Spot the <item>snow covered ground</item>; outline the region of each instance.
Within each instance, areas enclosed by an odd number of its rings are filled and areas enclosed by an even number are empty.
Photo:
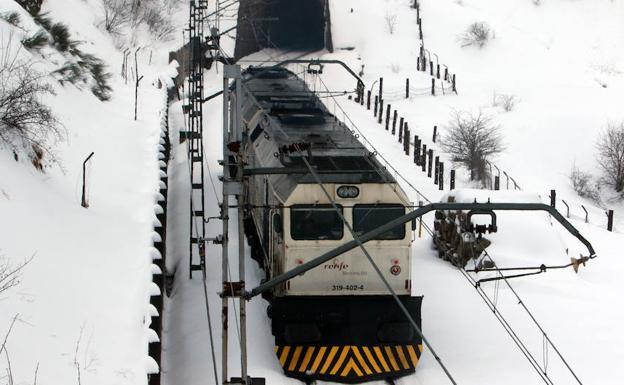
[[[423,0],[422,9],[426,46],[457,74],[459,95],[415,96],[408,100],[392,100],[392,104],[408,121],[412,132],[430,139],[434,124],[443,129],[453,110],[486,111],[503,127],[507,149],[496,162],[516,179],[525,192],[484,193],[499,201],[548,201],[549,189],[555,189],[569,202],[577,202],[576,215],[582,204],[590,204],[574,194],[567,178],[573,162],[596,173],[592,145],[599,131],[611,120],[621,119],[618,95],[622,94],[622,78],[617,74],[622,65],[620,29],[615,28],[622,15],[622,3],[603,3],[550,1],[536,7],[531,1],[511,0],[503,2]],[[621,379],[609,369],[624,357],[617,326],[624,318],[616,297],[624,288],[616,273],[624,263],[618,255],[622,234],[606,232],[602,210],[596,209],[591,213],[592,225],[573,218],[573,224],[592,242],[599,256],[576,274],[571,269],[553,270],[539,276],[514,280],[510,282],[583,383],[619,384]],[[427,235],[414,241],[413,294],[423,294],[423,330],[459,384],[521,384],[542,382],[465,278],[454,268],[438,258]],[[425,87],[431,82],[428,76],[415,71],[418,48],[416,17],[407,0],[382,0],[363,3],[356,1],[330,1],[335,53],[317,52],[306,56],[342,59],[358,72],[364,63],[364,79],[368,88],[382,75],[386,90],[401,89],[407,76],[414,87]],[[176,291],[168,304],[165,375],[166,383],[200,384],[213,379],[206,314],[199,304],[204,299],[201,279],[187,280],[185,272],[177,271]],[[500,266],[559,265],[587,250],[546,214],[499,214],[499,233],[491,236],[494,243],[488,251]],[[337,117],[353,122],[370,144],[418,190],[434,202],[443,195],[401,152],[401,145],[375,122],[371,113],[344,97],[338,97]],[[272,384],[294,384],[298,382],[283,376],[271,350],[273,343],[263,300],[253,299],[248,306],[250,375],[264,377]],[[497,290],[497,306],[542,366],[543,362],[543,338],[507,287],[488,283],[482,287],[493,298]],[[491,24],[497,36],[485,48],[461,47],[457,39],[470,22],[484,20]],[[441,384],[450,383],[427,349],[415,375],[399,380],[399,384]],[[308,79],[310,83],[336,91],[353,91],[354,80],[341,70],[326,65],[322,80]],[[548,373],[554,384],[576,383],[550,348],[548,352]],[[519,101],[516,109],[507,113],[492,105],[493,92],[515,94]],[[210,129],[220,134],[220,102],[210,102],[205,113]],[[236,333],[230,329],[230,376],[239,374]],[[219,346],[219,298],[210,297],[213,330]],[[213,175],[218,174],[219,144],[212,141],[205,144],[215,151],[209,165]],[[249,285],[255,284],[261,276],[254,262],[247,263]],[[276,50],[266,50],[245,59],[259,62],[276,56]],[[210,269],[208,292],[218,291],[219,271]],[[220,75],[211,71],[207,75],[209,91],[218,91]],[[390,35],[385,24],[385,15],[397,15],[396,31]],[[592,19],[601,21],[601,27],[583,28],[580,20],[591,14]],[[463,171],[458,170],[458,186],[470,186]],[[423,196],[402,183],[415,202]],[[219,249],[215,246],[208,251],[210,258],[219,259]],[[209,234],[220,234],[219,222],[210,225]],[[180,218],[188,214],[186,205],[180,206]],[[185,170],[185,159],[178,159],[179,170]],[[617,214],[622,207],[610,201]],[[179,242],[185,242],[187,234],[180,234]],[[230,327],[236,314],[230,310]],[[217,368],[222,367],[217,349]],[[215,202],[212,215],[219,213]]]
[[[140,90],[139,121],[132,121],[133,89],[118,76],[122,55],[110,38],[94,26],[101,15],[100,0],[49,0],[45,3],[53,18],[65,22],[89,50],[107,61],[113,74],[114,99],[102,104],[86,90],[56,86],[57,96],[45,101],[58,113],[70,136],[57,148],[64,168],[54,167],[41,174],[26,162],[16,163],[8,151],[0,150],[0,256],[15,264],[33,255],[19,286],[0,297],[0,336],[4,335],[14,316],[20,314],[7,343],[16,383],[31,383],[38,363],[38,384],[77,383],[76,360],[82,365],[82,384],[145,384],[145,317],[150,276],[149,262],[154,199],[158,175],[156,154],[162,93],[153,83],[166,68],[167,47],[148,42],[138,57],[145,75]],[[568,202],[589,204],[572,191],[568,178],[572,163],[596,174],[593,142],[607,122],[622,120],[621,101],[624,85],[624,5],[623,1],[543,0],[538,7],[530,0],[487,1],[483,0],[421,0],[425,46],[457,75],[459,94],[392,101],[415,133],[429,139],[433,125],[443,128],[453,110],[486,111],[503,127],[507,149],[495,162],[517,180],[525,192],[501,196],[497,199],[545,200],[553,187]],[[620,297],[624,284],[617,274],[624,266],[621,254],[622,234],[605,232],[603,212],[593,209],[590,224],[573,218],[573,224],[593,243],[599,257],[575,274],[570,270],[554,270],[539,276],[510,281],[584,383],[621,384],[621,377],[614,369],[624,357],[624,337],[617,331],[624,320]],[[427,235],[414,241],[413,294],[423,296],[423,330],[459,384],[537,384],[541,381],[458,270],[438,258]],[[431,78],[415,71],[419,45],[415,12],[406,0],[330,0],[336,52],[309,55],[342,59],[358,72],[363,64],[367,89],[383,75],[386,90],[402,89],[406,76],[414,87],[427,87]],[[187,279],[188,174],[185,144],[174,147],[170,172],[169,243],[171,268],[177,266],[175,287],[165,313],[163,381],[169,385],[214,383],[201,276]],[[566,263],[585,249],[543,214],[502,214],[490,253],[501,266]],[[389,163],[433,202],[443,195],[401,152],[401,145],[375,122],[371,113],[344,97],[339,98],[338,118],[349,118]],[[251,376],[266,377],[269,384],[297,384],[283,376],[274,354],[265,302],[258,298],[248,304],[249,359]],[[541,362],[543,341],[506,287],[500,284],[497,304]],[[221,104],[217,98],[206,105],[208,163],[217,193],[220,150]],[[208,287],[213,334],[219,344],[220,302],[220,249],[209,247]],[[416,374],[400,380],[398,384],[433,385],[449,383],[426,348]],[[461,47],[457,38],[472,21],[488,21],[496,37],[484,48]],[[89,175],[90,209],[80,207],[81,162],[91,151],[95,152]],[[328,66],[322,80],[334,90],[353,90],[354,81],[343,72]],[[549,351],[549,374],[555,384],[575,383]],[[511,113],[492,106],[493,92],[517,95],[518,105]],[[230,376],[238,374],[234,310],[230,310]],[[184,126],[179,102],[171,106],[172,143],[177,145],[176,131]],[[207,94],[220,88],[222,70],[206,72]],[[254,262],[247,260],[247,285],[258,284],[261,274]],[[208,185],[208,216],[218,215],[217,199]],[[386,15],[397,15],[396,30],[390,35],[385,24]],[[12,0],[0,0],[0,11],[19,9]],[[220,234],[221,222],[210,221],[207,235]],[[624,205],[606,202],[622,218]],[[413,202],[423,198],[403,183]],[[0,361],[0,384],[5,383],[5,361]],[[277,54],[269,51],[252,56],[258,60]],[[464,174],[459,171],[459,186],[469,187]],[[236,237],[231,237],[231,256],[236,256]],[[495,284],[484,284],[484,289],[493,297]],[[226,51],[233,52],[232,40],[224,39]],[[42,68],[54,69],[54,63],[43,60]],[[11,27],[0,21],[3,34]],[[181,37],[169,46],[181,45]]]

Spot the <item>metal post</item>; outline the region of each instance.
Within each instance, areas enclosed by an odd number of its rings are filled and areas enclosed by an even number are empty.
[[[440,66],[441,65],[437,64],[437,68],[436,75],[437,79],[440,79]]]
[[[248,377],[247,370],[247,351],[246,328],[246,301],[239,297],[239,316],[241,360],[241,376],[243,384],[247,384]],[[243,205],[238,204],[238,247],[239,259],[239,280],[241,284],[241,292],[245,293],[245,241],[243,217],[244,216]],[[244,127],[242,121],[242,103],[241,70],[240,65],[236,65],[236,112],[235,110],[236,121],[235,128],[236,136],[235,140],[242,142],[244,137],[243,132]],[[243,201],[242,191],[244,159],[240,154],[237,157],[238,170],[237,175],[241,188],[241,193],[239,194],[239,202]]]
[[[371,92],[369,89],[367,92],[367,110],[370,110],[371,104]]]
[[[432,177],[433,159],[433,151],[434,150],[430,149],[428,151],[428,158],[429,158],[427,174],[428,177]]]
[[[581,206],[585,213],[585,223],[589,223],[588,216],[588,212],[584,205],[581,205]]]
[[[433,140],[434,144],[436,142],[437,134],[437,126],[438,125],[434,126],[433,131]]]
[[[566,206],[566,217],[569,218],[570,216],[570,211],[569,206],[566,201],[562,199],[562,203]]]
[[[456,88],[456,76],[457,75],[453,74],[452,79],[452,91],[456,93],[457,93]]]
[[[435,78],[432,78],[431,81],[431,95],[435,96]]]
[[[425,172],[426,170],[427,158],[427,145],[423,143],[422,148],[422,153],[420,161],[421,169],[422,167],[422,172]]]
[[[389,104],[388,103],[386,113],[385,130],[388,131],[389,129],[390,115],[391,105]]]
[[[227,145],[229,142],[229,81],[227,67],[225,68],[223,82],[223,171],[224,180],[222,184],[222,205],[221,209],[222,229],[222,281],[224,286],[228,281],[228,229],[229,217],[228,213],[229,201],[229,197],[226,187],[226,177],[229,173],[229,152]],[[224,385],[228,382],[228,308],[228,298],[224,295],[222,298],[222,379]]]
[[[374,117],[377,117],[377,113],[379,100],[379,98],[376,94],[374,102]]]
[[[434,69],[433,63],[430,59],[429,65],[430,63],[430,76],[434,76],[434,72],[433,67]]]
[[[419,166],[420,149],[421,145],[421,141],[418,136],[419,135],[415,135],[414,138],[414,163]]]
[[[383,111],[383,99],[380,99],[379,103],[379,107],[378,122],[380,124],[382,123]]]
[[[438,176],[438,182],[439,190],[443,190],[444,188],[444,163],[442,162],[439,163]]]
[[[392,126],[392,135],[395,135],[396,129],[397,118],[398,114],[397,110],[394,110]]]
[[[383,77],[380,77],[379,82],[379,98],[380,100],[383,99]]]
[[[436,156],[435,158],[434,171],[434,184],[438,185],[439,169],[440,162],[439,160],[439,156]]]
[[[494,186],[494,190],[498,191],[499,189],[500,191],[500,177],[498,174],[496,177],[495,175]]]
[[[403,137],[404,141],[404,150],[405,154],[409,156],[410,150],[410,133],[407,122],[405,122],[405,129]]]
[[[405,97],[407,100],[409,97],[409,78],[406,78],[406,82]]]
[[[453,168],[450,173],[450,190],[454,190],[455,188],[455,171]]]
[[[398,134],[399,132],[398,138],[398,142],[401,143],[402,143],[402,138],[404,122],[404,118],[402,116],[400,119]]]
[[[550,203],[551,207],[556,207],[556,189],[555,191],[554,189],[550,191]]]
[[[612,232],[613,230],[614,212],[614,210],[608,210],[606,213],[608,221],[607,224],[607,230]]]
[[[83,164],[82,193],[81,206],[85,208],[89,207],[86,197],[86,164],[91,158],[94,154],[94,152],[91,152],[89,156],[84,160]]]

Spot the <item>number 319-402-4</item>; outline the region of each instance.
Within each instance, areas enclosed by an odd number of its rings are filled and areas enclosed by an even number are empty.
[[[332,285],[331,288],[332,291],[355,291],[364,290],[364,285],[350,284],[345,285],[339,284],[337,285]]]

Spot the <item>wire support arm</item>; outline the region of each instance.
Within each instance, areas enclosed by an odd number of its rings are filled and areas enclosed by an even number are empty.
[[[590,242],[582,236],[578,230],[559,213],[556,209],[549,205],[536,203],[432,203],[421,207],[403,216],[385,224],[359,237],[360,243],[365,243],[394,228],[418,218],[432,211],[439,210],[464,210],[468,211],[475,210],[506,211],[545,211],[549,213],[569,232],[588,248],[589,258],[592,259],[596,256],[594,249]],[[262,284],[245,294],[246,299],[250,299],[267,291],[330,260],[359,246],[359,244],[356,240],[352,240],[324,254]]]

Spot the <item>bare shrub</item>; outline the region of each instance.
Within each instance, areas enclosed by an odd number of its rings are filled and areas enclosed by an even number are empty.
[[[485,22],[474,22],[468,26],[465,32],[459,37],[459,41],[460,41],[463,47],[469,46],[473,45],[482,48],[489,41],[492,36],[492,32],[490,26]]]
[[[123,28],[130,22],[131,18],[130,12],[131,10],[131,4],[123,0],[103,0],[104,18],[100,25],[110,34],[117,35],[121,34]]]
[[[516,96],[509,94],[500,94],[494,93],[492,105],[495,107],[502,107],[504,111],[508,112],[513,111],[516,105],[518,100]]]
[[[596,148],[598,151],[596,158],[598,163],[604,174],[604,180],[607,185],[613,188],[617,193],[624,193],[624,121],[616,124],[609,124],[607,129],[600,136],[596,144]]]
[[[0,60],[0,143],[9,146],[16,154],[25,152],[39,169],[43,168],[42,160],[44,153],[48,155],[50,161],[54,160],[49,143],[64,139],[62,126],[50,109],[41,100],[44,96],[54,94],[52,87],[46,83],[44,75],[35,70],[33,62],[20,59],[18,48],[15,52],[11,52],[12,35],[6,42],[2,44],[2,52]]]
[[[478,180],[484,185],[488,178],[488,170],[486,166],[489,159],[503,151],[504,147],[499,126],[494,124],[491,118],[480,111],[476,114],[461,112],[454,112],[446,128],[446,132],[441,139],[441,145],[442,149],[451,155],[451,160],[467,167],[470,171],[471,180]]]
[[[7,258],[0,255],[0,294],[1,294],[18,285],[20,281],[24,268],[32,261],[33,257],[28,259],[16,266],[12,266],[9,262]]]
[[[391,35],[394,34],[396,27],[397,19],[397,15],[395,14],[390,14],[386,11],[385,19],[386,27],[388,31]]]
[[[590,199],[596,201],[600,201],[600,189],[599,184],[595,181],[591,174],[581,170],[575,165],[573,165],[570,175],[570,181],[572,184],[574,190],[579,196]]]

